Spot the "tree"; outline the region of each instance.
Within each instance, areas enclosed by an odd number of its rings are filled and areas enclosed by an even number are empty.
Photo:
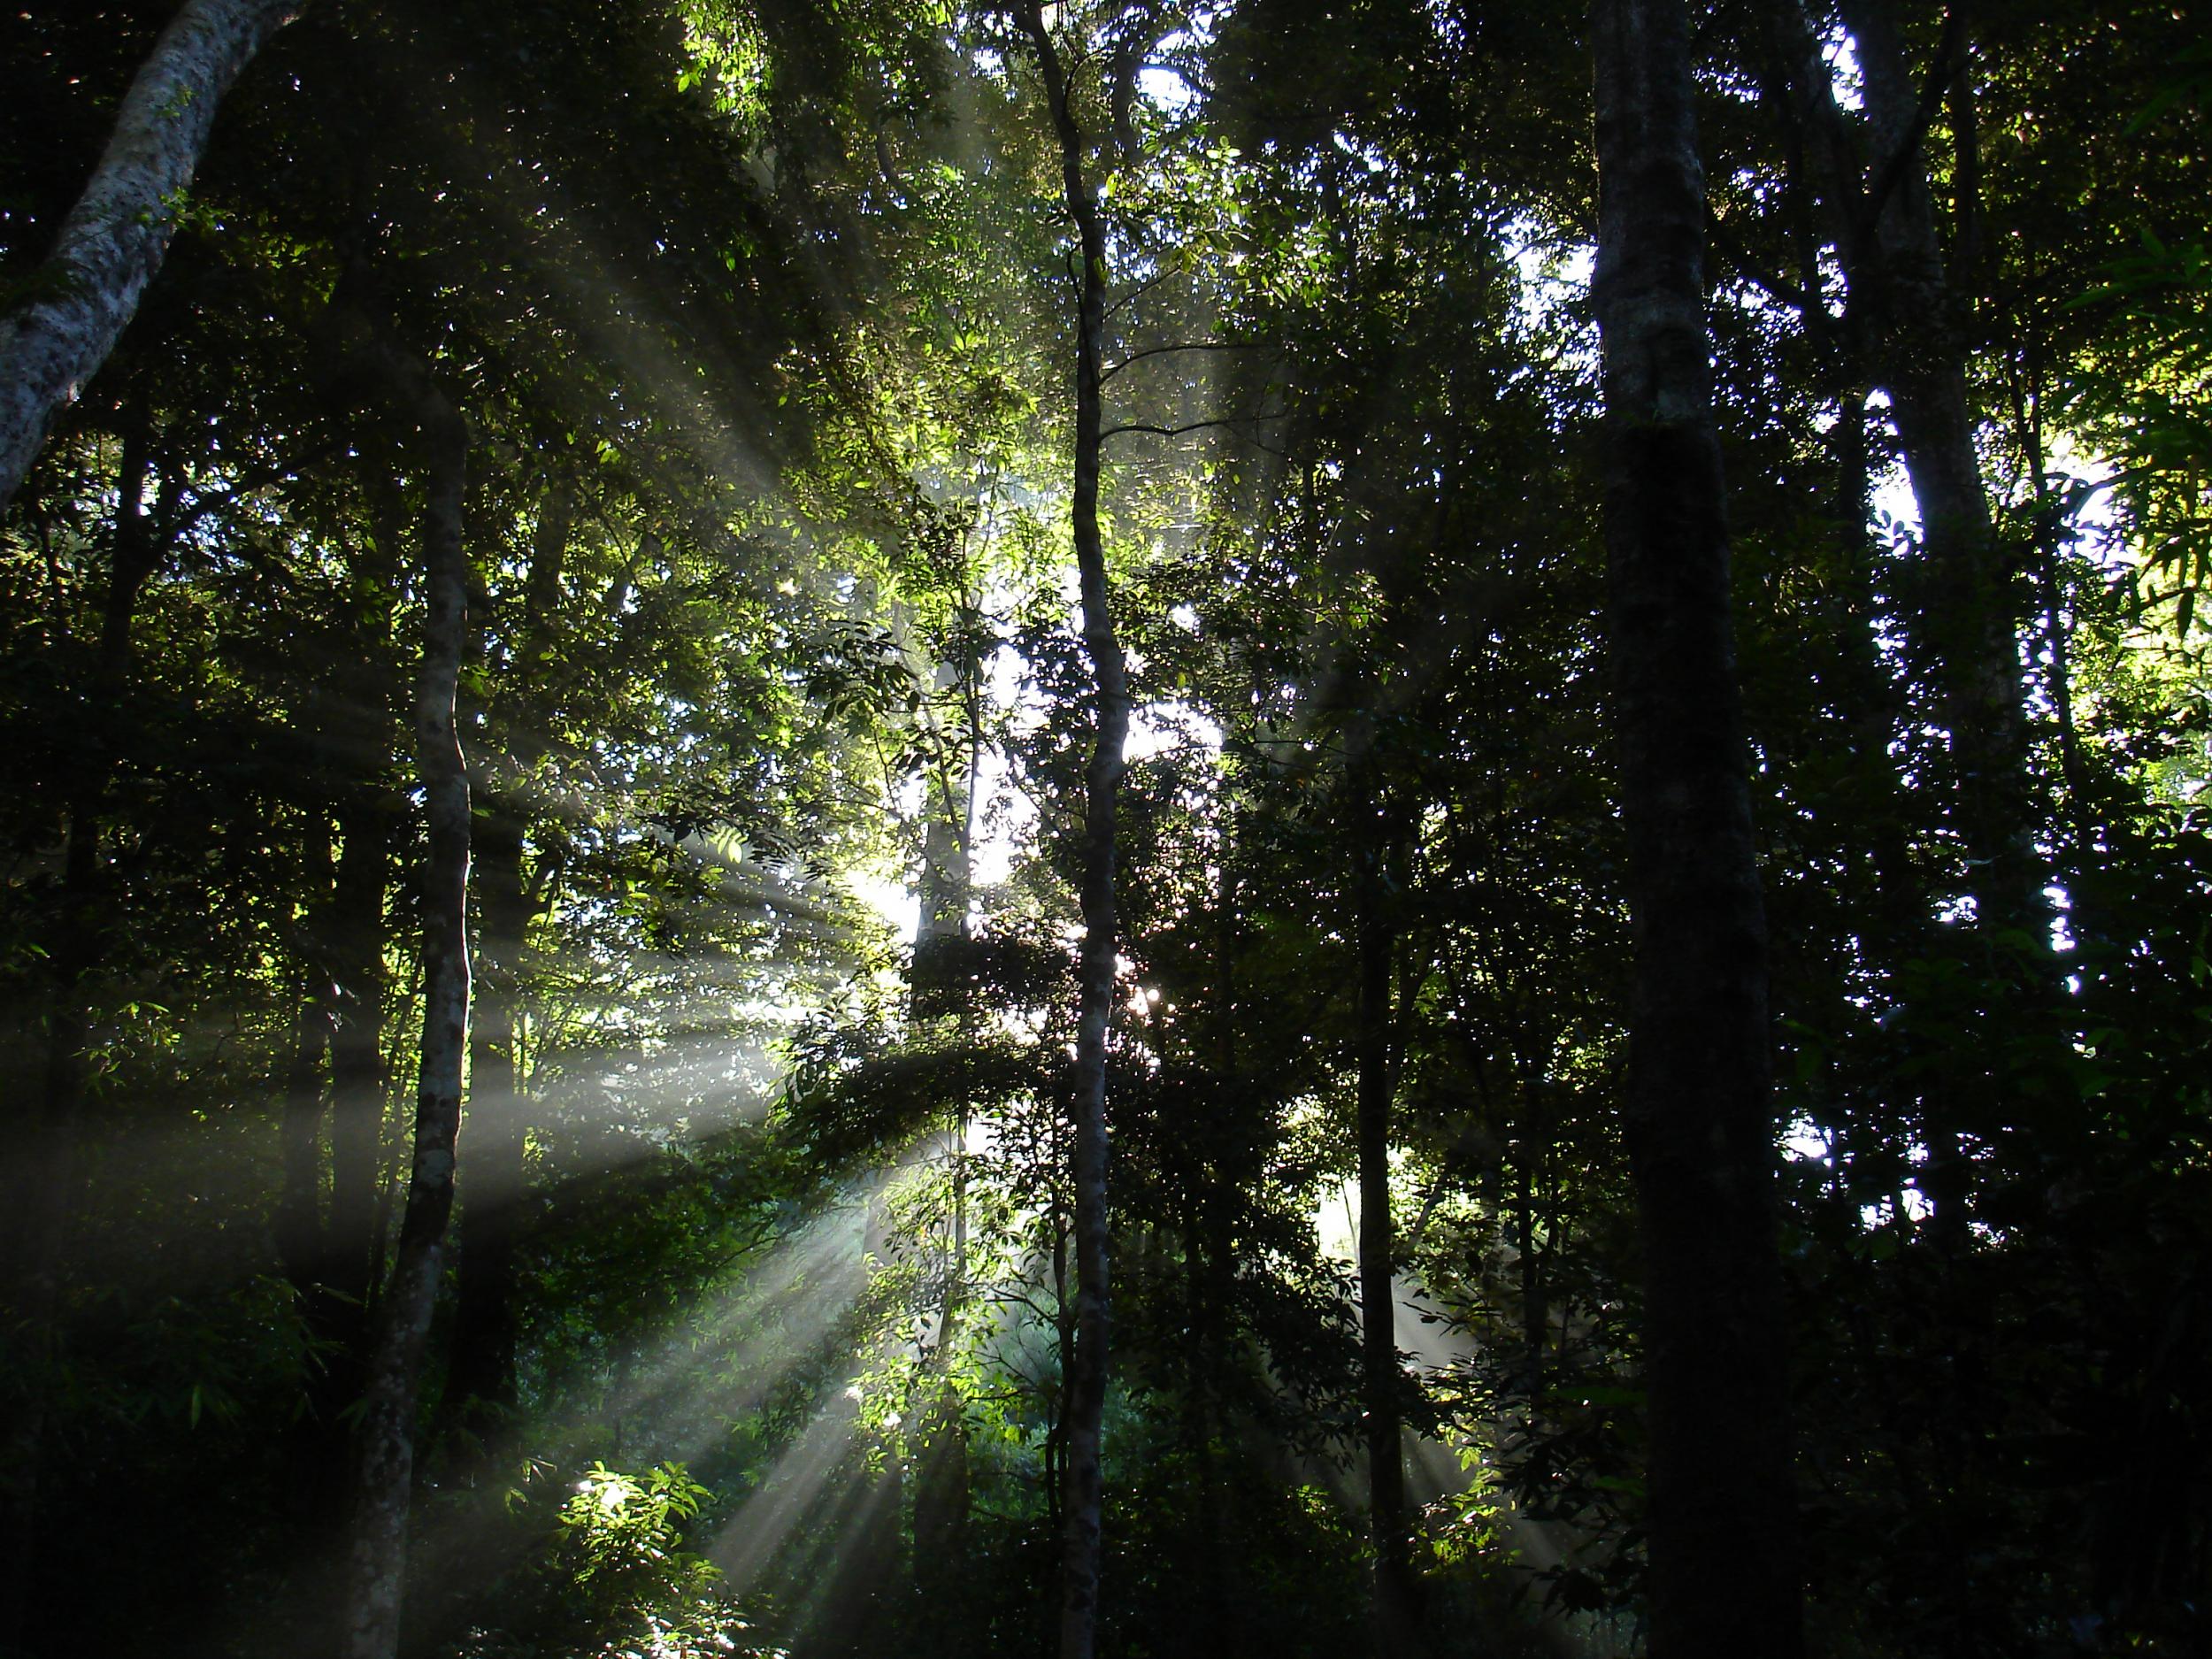
[[[466,645],[468,565],[464,527],[469,435],[465,419],[424,365],[385,344],[380,363],[396,416],[411,420],[419,441],[424,485],[422,558],[426,592],[425,629],[415,698],[415,742],[427,816],[428,851],[423,879],[423,1024],[411,1164],[402,1224],[367,1367],[351,1540],[345,1644],[355,1659],[390,1659],[397,1652],[415,1451],[416,1404],[445,1255],[445,1237],[453,1200],[472,995],[467,920],[472,829],[469,780],[459,740],[458,685]]]
[[[1764,939],[1730,614],[1721,456],[1710,411],[1709,337],[1702,315],[1705,202],[1696,143],[1686,11],[1667,0],[1601,0],[1593,10],[1601,226],[1592,292],[1603,342],[1607,439],[1608,623],[1635,949],[1627,1125],[1645,1250],[1645,1368],[1648,1395],[1652,1647],[1660,1658],[1722,1651],[1794,1655],[1803,1644],[1794,1538],[1782,1297],[1774,1218],[1774,1130],[1770,1102]]]
[[[272,33],[296,17],[303,0],[189,0],[158,38],[124,98],[112,136],[82,196],[62,226],[54,250],[0,323],[0,512],[8,508],[55,419],[104,364],[162,262],[223,97]]]
[[[70,1132],[18,1123],[9,1238],[4,1395],[22,1646],[288,1653],[340,1622],[345,1464],[374,1444],[379,1560],[409,1562],[398,1647],[502,1659],[602,1651],[1011,1654],[1054,1640],[1071,1527],[1096,1574],[1075,1619],[1095,1654],[1623,1651],[1639,1640],[1786,1652],[1798,1577],[1818,1645],[1870,1655],[2202,1647],[2212,1308],[2208,1247],[2202,550],[2201,65],[2170,5],[1814,9],[1602,7],[1602,173],[1590,168],[1589,37],[1559,8],[1399,0],[1054,8],[323,0],[231,96],[135,324],[53,432],[0,535],[0,1072]],[[34,271],[171,0],[30,4],[0,105],[0,256]],[[453,768],[424,790],[403,712],[434,607],[419,528],[457,473],[466,604],[449,733],[465,757],[471,915],[448,902]],[[1957,604],[1940,524],[1884,521],[1932,427],[1971,448],[1994,628]],[[477,963],[442,1273],[423,1248],[449,1090],[411,1118],[401,1081],[452,1077],[424,967],[460,937]],[[1960,697],[2015,662],[2015,769],[1977,797]],[[1111,1202],[1080,1215],[1071,1058],[1101,1060]],[[1091,926],[1097,768],[1114,757],[1110,934]],[[1083,1331],[1097,1217],[1110,1221],[1111,1368]],[[373,1332],[424,1328],[419,1370],[363,1400]],[[1103,741],[1097,617],[1118,650],[1127,739]],[[859,897],[918,871],[917,945]],[[2049,864],[2062,927],[2000,925]]]
[[[1032,3],[1018,15],[1033,47],[1058,147],[1065,207],[1076,234],[1077,292],[1072,524],[1079,583],[1082,634],[1093,675],[1091,757],[1086,772],[1080,893],[1083,920],[1076,1048],[1070,1073],[1077,1297],[1069,1387],[1060,1649],[1063,1659],[1091,1659],[1097,1642],[1102,1502],[1101,1454],[1110,1331],[1107,1088],[1108,1036],[1115,1001],[1117,944],[1117,798],[1124,771],[1130,703],[1123,655],[1115,630],[1099,516],[1102,330],[1110,273],[1103,222],[1086,170],[1086,142],[1075,117],[1068,72],[1040,5]]]

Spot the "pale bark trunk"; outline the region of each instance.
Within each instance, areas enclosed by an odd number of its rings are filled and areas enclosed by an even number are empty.
[[[1680,0],[1597,0],[1594,12],[1601,231],[1593,296],[1601,329],[1608,438],[1606,522],[1611,573],[1608,615],[1634,945],[1627,1125],[1645,1249],[1650,1648],[1655,1659],[1740,1654],[1786,1659],[1803,1652],[1783,1346],[1783,1301],[1773,1210],[1777,1159],[1770,1095],[1764,923],[1755,856],[1740,698],[1732,635],[1721,457],[1711,411],[1710,344],[1703,311],[1704,188],[1694,130],[1687,23]]]
[[[1082,634],[1094,675],[1094,734],[1087,776],[1080,903],[1085,929],[1079,956],[1077,1049],[1071,1076],[1076,1313],[1065,1425],[1066,1493],[1063,1516],[1060,1659],[1091,1659],[1097,1642],[1102,1514],[1101,1446],[1110,1333],[1106,1069],[1117,958],[1117,797],[1123,773],[1130,703],[1124,657],[1113,626],[1099,516],[1102,400],[1101,364],[1108,264],[1102,219],[1084,168],[1085,142],[1074,118],[1065,70],[1040,6],[1032,3],[1019,15],[1036,51],[1060,150],[1065,202],[1077,232],[1079,255],[1072,522],[1079,581]]]
[[[127,93],[108,146],[35,280],[37,296],[0,321],[0,513],[12,500],[52,425],[104,362],[162,261],[224,95],[270,35],[296,14],[303,0],[189,0],[158,38]]]
[[[468,442],[465,423],[419,371],[405,381],[421,426],[425,462],[424,557],[426,612],[416,706],[416,743],[426,798],[428,853],[423,884],[424,1018],[411,1170],[392,1275],[380,1301],[361,1425],[345,1640],[348,1659],[393,1659],[399,1640],[420,1371],[437,1293],[451,1207],[471,991],[466,921],[471,831],[470,787],[458,741],[457,696],[466,615],[467,569],[462,526]]]

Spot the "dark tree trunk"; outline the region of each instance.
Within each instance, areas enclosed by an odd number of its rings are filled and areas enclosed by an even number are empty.
[[[940,1631],[949,1631],[966,1579],[972,1485],[965,1402],[951,1365],[967,1301],[968,1105],[964,1100],[941,1144],[951,1173],[951,1194],[938,1330],[926,1375],[917,1386],[922,1398],[913,1493],[913,1578],[922,1616]],[[915,950],[917,963],[968,939],[975,790],[981,738],[977,685],[981,664],[971,652],[959,664],[941,664],[935,676],[939,691],[959,688],[967,718],[959,769],[944,757],[933,779],[921,870]],[[975,1012],[964,981],[954,981],[952,1002],[918,997],[916,1011],[951,1012],[967,1031]]]
[[[47,1032],[41,1087],[21,1127],[22,1160],[8,1182],[4,1273],[0,1273],[11,1326],[22,1333],[11,1358],[18,1403],[7,1427],[0,1496],[0,1648],[19,1641],[40,1555],[37,1515],[48,1406],[60,1351],[59,1314],[65,1236],[77,1185],[77,1143],[88,1071],[86,1051],[93,1018],[86,984],[104,956],[114,918],[102,865],[103,818],[119,755],[116,741],[132,679],[133,632],[139,598],[165,551],[165,526],[173,521],[181,488],[174,469],[163,472],[153,514],[142,504],[146,484],[157,470],[146,426],[134,419],[122,443],[110,576],[103,604],[86,733],[69,790],[62,880],[47,954]]]
[[[522,968],[529,929],[542,900],[526,879],[525,854],[530,820],[528,772],[544,752],[528,712],[513,706],[507,674],[528,672],[542,662],[561,589],[574,516],[573,499],[563,483],[548,488],[539,511],[516,635],[503,662],[495,664],[493,715],[505,714],[511,768],[525,776],[483,791],[474,847],[480,956],[471,1033],[470,1092],[465,1133],[470,1168],[460,1194],[458,1295],[445,1400],[459,1427],[488,1452],[517,1404],[519,1324],[518,1269],[527,1195],[525,1155],[528,1118],[520,1065]]]
[[[317,976],[327,993],[328,1194],[321,1215],[315,1276],[318,1291],[307,1302],[308,1329],[314,1348],[303,1409],[289,1431],[287,1479],[307,1533],[300,1540],[303,1555],[326,1563],[342,1553],[355,1453],[346,1414],[363,1397],[370,1336],[370,1310],[381,1263],[377,1235],[387,1081],[385,1057],[385,909],[395,809],[383,778],[393,733],[374,646],[388,638],[398,533],[396,503],[385,503],[376,513],[373,549],[391,568],[355,570],[361,650],[342,670],[323,733],[332,770],[343,782],[334,812],[339,846],[317,938]]]
[[[38,276],[38,298],[0,319],[0,513],[11,503],[52,425],[103,365],[163,259],[224,96],[269,35],[296,14],[303,0],[188,0],[159,37],[127,92],[106,150]]]
[[[326,1532],[343,1512],[343,1436],[323,1383],[331,1355],[356,1336],[353,1310],[334,1282],[342,1276],[324,1212],[322,1141],[326,1114],[326,1079],[341,1007],[327,944],[334,875],[330,818],[318,806],[311,809],[303,838],[303,864],[313,887],[305,918],[292,1054],[288,1071],[280,1134],[282,1184],[275,1220],[277,1247],[311,1349],[305,1409],[289,1430],[283,1508],[308,1532]]]
[[[1079,256],[1072,521],[1079,582],[1082,634],[1094,675],[1094,734],[1087,775],[1080,902],[1085,931],[1080,950],[1077,1050],[1071,1074],[1076,1307],[1065,1429],[1067,1475],[1063,1519],[1061,1659],[1092,1659],[1097,1639],[1102,1514],[1101,1444],[1110,1333],[1106,1069],[1117,957],[1117,804],[1130,714],[1125,659],[1113,626],[1099,516],[1102,405],[1101,361],[1108,270],[1102,218],[1085,172],[1086,146],[1072,111],[1068,78],[1040,6],[1032,0],[1019,16],[1034,45],[1059,145],[1066,205],[1076,229]]]
[[[325,1070],[332,1029],[335,993],[322,959],[320,932],[326,917],[332,874],[330,822],[319,809],[310,808],[303,835],[303,872],[312,884],[300,926],[302,961],[296,990],[292,1055],[288,1064],[280,1131],[281,1184],[274,1228],[279,1254],[296,1298],[303,1310],[312,1302],[322,1277],[324,1249],[321,1141],[325,1107]]]
[[[476,819],[472,859],[480,926],[470,1035],[470,1083],[465,1134],[469,1160],[457,1230],[457,1296],[445,1396],[459,1427],[487,1450],[517,1403],[516,1258],[525,1189],[525,1119],[518,1061],[518,969],[532,906],[524,874],[525,825],[519,804],[509,796],[495,796]]]
[[[1777,35],[1791,79],[1791,101],[1821,194],[1827,197],[1847,288],[1846,328],[1875,384],[1886,391],[1922,523],[1926,590],[1911,619],[1916,651],[1934,681],[1951,743],[1954,818],[1978,915],[1988,928],[2021,930],[2034,943],[2047,938],[2051,910],[2042,890],[2047,874],[2036,852],[2014,583],[1992,517],[1975,442],[1976,422],[1965,376],[1970,301],[1948,277],[1924,155],[1924,131],[1947,86],[1955,110],[1968,110],[1965,58],[1956,22],[1948,26],[1925,87],[1915,86],[1890,0],[1846,0],[1843,9],[1863,72],[1871,166],[1864,165],[1817,43],[1795,5],[1775,7]],[[1961,245],[1970,267],[1978,232],[1972,134],[1963,136]]]
[[[1401,1402],[1404,1374],[1395,1339],[1394,1244],[1390,1178],[1392,1098],[1394,1092],[1392,981],[1396,943],[1385,882],[1386,831],[1372,806],[1371,786],[1358,790],[1362,808],[1354,833],[1361,837],[1355,933],[1357,951],[1356,1133],[1360,1208],[1357,1247],[1360,1293],[1364,1426],[1370,1488],[1370,1539],[1374,1555],[1371,1635],[1375,1652],[1383,1658],[1412,1651],[1417,1632],[1416,1587],[1409,1558]]]
[[[1913,82],[1889,0],[1846,0],[1844,13],[1858,50],[1876,154],[1880,160],[1873,226],[1881,381],[1888,391],[1907,471],[1919,510],[1932,589],[1920,611],[1924,648],[1941,692],[1956,772],[1961,837],[1976,872],[1971,886],[1985,924],[2044,936],[2050,922],[2044,870],[2034,849],[2016,599],[1984,486],[1965,373],[1967,305],[1947,277],[1935,209],[1921,151],[1927,102]],[[1855,299],[1866,271],[1849,273]]]
[[[1703,311],[1704,190],[1696,143],[1686,19],[1679,0],[1598,0],[1594,8],[1601,235],[1593,295],[1601,334],[1608,444],[1605,514],[1610,568],[1608,619],[1634,943],[1627,1128],[1645,1249],[1650,1648],[1655,1659],[1702,1659],[1724,1654],[1789,1659],[1804,1650],[1794,1544],[1782,1292],[1774,1222],[1776,1155],[1769,1090],[1764,923],[1755,863],[1738,680],[1732,647],[1721,457],[1710,406],[1710,344]]]
[[[458,741],[457,696],[466,619],[467,563],[462,531],[468,441],[465,422],[419,365],[394,368],[394,380],[419,424],[424,466],[424,561],[426,612],[416,706],[416,740],[427,818],[427,857],[423,883],[424,1019],[411,1163],[405,1207],[390,1279],[379,1304],[358,1440],[360,1450],[350,1552],[345,1647],[349,1659],[394,1659],[399,1639],[420,1371],[437,1293],[451,1207],[471,991],[466,921],[471,833],[470,785]]]
[[[385,1100],[386,896],[391,860],[392,814],[365,787],[340,809],[341,849],[334,885],[329,944],[338,1010],[331,1042],[332,1109],[330,1135],[331,1194],[327,1215],[332,1286],[351,1307],[344,1350],[325,1368],[334,1375],[354,1371],[352,1386],[333,1388],[334,1413],[358,1396],[357,1359],[365,1355],[366,1312],[380,1268],[376,1240]]]

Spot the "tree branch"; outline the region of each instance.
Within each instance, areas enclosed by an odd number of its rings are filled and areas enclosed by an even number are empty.
[[[1202,342],[1164,345],[1138,351],[1103,369],[1101,375],[1102,384],[1132,365],[1149,357],[1187,351],[1227,351],[1264,349],[1264,342]]]
[[[1121,434],[1137,433],[1171,437],[1215,427],[1230,427],[1247,423],[1287,419],[1287,411],[1210,419],[1172,426],[1166,426],[1148,423],[1129,423],[1105,428],[1100,435],[1102,441]]]
[[[1960,5],[1947,6],[1941,35],[1925,78],[1912,122],[1884,164],[1861,205],[1864,231],[1872,232],[1888,201],[1901,183],[1913,157],[1918,152],[1952,76],[1952,62],[1963,45],[1962,13]]]

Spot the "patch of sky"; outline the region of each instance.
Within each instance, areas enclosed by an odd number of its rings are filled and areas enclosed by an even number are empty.
[[[1847,33],[1839,28],[1823,37],[1822,54],[1829,67],[1837,101],[1845,108],[1856,111],[1863,107],[1864,82],[1855,44]]]

